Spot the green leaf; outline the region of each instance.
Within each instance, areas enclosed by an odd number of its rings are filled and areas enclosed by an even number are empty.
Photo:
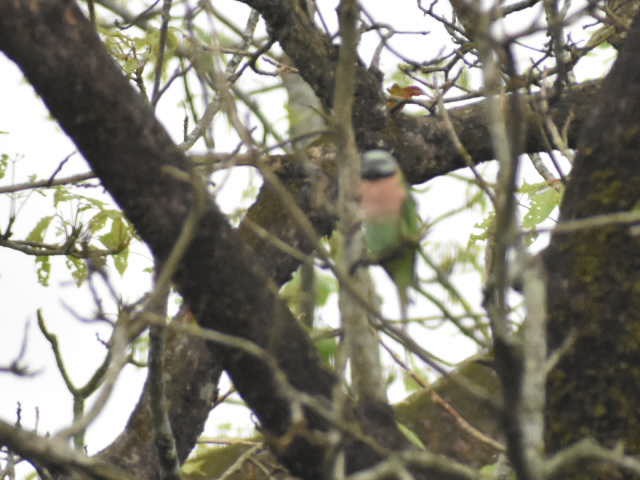
[[[150,346],[149,339],[148,335],[140,335],[134,342],[132,346],[132,351],[134,359],[139,363],[145,363],[147,360]]]
[[[128,260],[130,251],[128,246],[123,249],[118,253],[113,256],[114,265],[119,274],[123,275],[127,268],[128,264]]]
[[[112,219],[111,230],[107,233],[99,237],[100,242],[108,249],[114,251],[118,251],[127,246],[131,238],[129,230],[121,215]]]
[[[539,224],[548,218],[553,211],[559,204],[563,194],[548,186],[546,186],[534,194],[530,196],[531,202],[529,211],[525,214],[522,224],[524,228],[529,229],[535,228]]]
[[[405,425],[397,421],[398,428],[403,434],[413,445],[422,450],[426,450],[425,446],[415,432],[414,432]]]
[[[54,195],[54,207],[57,207],[60,203],[72,200],[74,197],[65,186],[59,186],[55,188]]]
[[[525,183],[518,189],[519,193],[523,193],[530,197],[535,194],[547,187],[549,185],[545,182],[539,182],[535,183]]]
[[[300,269],[297,269],[293,274],[291,280],[286,283],[281,289],[280,295],[282,299],[289,303],[290,307],[295,310],[298,306],[300,302],[300,298],[302,294],[301,289],[301,278]]]
[[[108,211],[101,211],[93,216],[89,221],[87,226],[90,232],[96,233],[105,227],[107,221],[110,217]]]
[[[80,286],[88,277],[88,271],[87,262],[83,259],[71,256],[67,256],[65,259],[65,263],[71,272],[77,286]]]
[[[50,273],[51,269],[50,256],[38,256],[35,258],[36,266],[36,272],[39,283],[44,286],[49,286]]]
[[[30,242],[42,243],[46,234],[48,228],[54,216],[47,216],[40,219],[36,225],[28,235],[26,240]]]
[[[331,294],[337,292],[338,286],[338,282],[332,275],[322,272],[315,271],[315,289],[314,293],[316,306],[324,306]]]
[[[80,208],[86,209],[88,205],[101,210],[105,208],[105,202],[101,200],[87,196],[75,194],[71,196],[80,201],[84,201],[80,203],[81,207]]]
[[[1,179],[5,176],[9,161],[9,157],[8,155],[4,153],[0,155],[0,179]]]
[[[123,214],[119,210],[111,209],[102,209],[102,206],[99,206],[100,210],[96,215],[89,220],[88,228],[92,233],[96,233],[106,226],[108,220],[123,220]]]
[[[421,389],[422,387],[415,379],[411,374],[410,372],[403,372],[403,382],[405,389],[409,392],[414,392]]]
[[[334,365],[334,361],[338,346],[338,342],[335,336],[327,338],[320,338],[314,342],[317,349],[324,365],[331,367]]]
[[[492,234],[495,222],[495,213],[491,212],[483,221],[475,224],[474,228],[480,229],[480,233],[475,233],[470,235],[468,244],[469,246],[473,245],[478,241],[487,240]]]
[[[241,444],[236,444],[223,447],[215,446],[201,448],[184,463],[181,469],[185,479],[192,480],[202,480],[222,477],[244,452],[250,448],[250,446]]]
[[[325,305],[330,295],[337,291],[338,283],[334,277],[326,273],[315,270],[313,283],[314,285],[314,302],[316,306],[321,306]],[[284,285],[281,290],[281,297],[288,302],[291,309],[298,315],[301,309],[301,303],[304,297],[302,282],[302,276],[299,268],[294,273],[291,280]]]
[[[459,77],[457,81],[457,85],[466,90],[470,90],[471,88],[471,79],[469,71],[469,69],[465,67],[463,67]]]

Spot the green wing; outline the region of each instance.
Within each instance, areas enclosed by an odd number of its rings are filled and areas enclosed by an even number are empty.
[[[409,194],[403,207],[402,224],[402,232],[403,238],[407,241],[417,245],[420,243],[422,230],[422,222],[417,210],[417,205],[413,196]]]
[[[413,197],[409,196],[403,207],[403,213],[401,217],[383,219],[367,223],[365,235],[369,252],[373,259],[381,265],[394,282],[398,290],[401,302],[405,307],[408,302],[408,288],[415,283],[415,270],[416,254],[420,239],[421,222],[417,212],[417,207]]]

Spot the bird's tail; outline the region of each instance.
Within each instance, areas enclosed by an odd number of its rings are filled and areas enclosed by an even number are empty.
[[[408,293],[408,288],[398,287],[397,290],[398,294],[398,298],[400,310],[400,316],[402,327],[405,333],[408,325],[408,308],[410,301]]]

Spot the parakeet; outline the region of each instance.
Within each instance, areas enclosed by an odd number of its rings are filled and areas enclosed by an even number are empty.
[[[371,260],[381,265],[395,284],[398,291],[402,317],[406,318],[407,307],[409,302],[408,289],[416,283],[415,267],[421,232],[421,222],[417,212],[415,201],[412,197],[396,160],[387,150],[371,150],[363,154],[362,159],[360,194],[362,211],[364,219],[366,244]]]

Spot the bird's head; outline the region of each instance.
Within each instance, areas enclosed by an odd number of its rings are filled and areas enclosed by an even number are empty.
[[[362,157],[362,162],[360,190],[361,207],[366,221],[385,221],[392,218],[399,218],[408,195],[406,186],[396,160],[390,153],[384,150],[371,150],[364,153]]]
[[[398,173],[399,169],[397,161],[388,151],[377,149],[375,150],[369,150],[362,155],[362,164],[361,175],[362,179],[370,181],[391,177]]]

